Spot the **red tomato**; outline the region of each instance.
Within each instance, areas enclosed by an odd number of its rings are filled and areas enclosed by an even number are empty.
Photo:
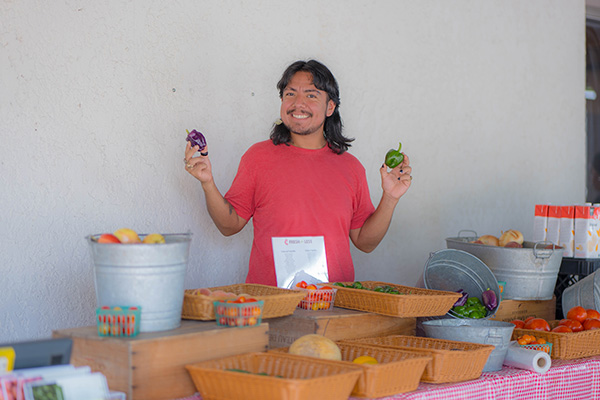
[[[584,330],[593,330],[600,329],[600,320],[592,318],[588,318],[583,322],[583,326]]]
[[[526,329],[530,329],[544,331],[550,331],[550,327],[547,321],[541,318],[534,318],[525,322],[524,328]]]
[[[115,235],[106,233],[100,236],[97,241],[99,242],[97,243],[121,243],[121,241]]]
[[[307,288],[307,283],[304,281],[302,281],[298,283],[297,282],[296,287],[302,288],[304,288],[302,289]]]
[[[246,297],[242,296],[240,296],[235,300],[234,299],[233,303],[245,303],[246,301]]]
[[[536,317],[530,316],[528,317],[523,321],[526,323],[532,319]]]
[[[582,323],[586,320],[587,316],[587,314],[586,309],[580,306],[575,306],[570,309],[567,314],[566,317],[568,319],[576,320]]]
[[[557,326],[551,330],[551,332],[564,333],[571,333],[572,331],[568,326],[564,325],[559,325]]]
[[[600,319],[600,312],[599,312],[594,309],[588,309],[586,310],[587,314],[588,319],[589,318]]]
[[[326,290],[332,290],[332,287],[328,286],[322,286],[321,289]]]
[[[563,325],[568,327],[570,328],[572,332],[579,332],[583,330],[584,329],[582,324],[578,321],[569,319],[563,319],[559,321],[559,325]]]
[[[246,298],[245,302],[247,303],[250,302],[254,302],[258,301],[254,298]]]
[[[523,329],[525,324],[524,320],[516,319],[510,322],[513,323],[517,329]]]
[[[308,286],[307,284],[306,289],[311,290],[317,290],[317,287],[313,284],[309,285]]]

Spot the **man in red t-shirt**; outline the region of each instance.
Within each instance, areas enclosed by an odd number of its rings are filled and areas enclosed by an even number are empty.
[[[307,269],[308,275],[331,281],[354,281],[354,269],[350,253],[350,241],[363,252],[373,252],[387,231],[397,202],[410,186],[412,178],[409,159],[406,155],[400,165],[390,170],[384,165],[380,169],[383,193],[376,209],[371,202],[364,168],[356,158],[347,152],[352,140],[342,135],[342,124],[339,112],[339,90],[335,78],[324,65],[314,60],[295,62],[287,68],[277,86],[281,97],[280,119],[275,125],[269,139],[251,146],[241,159],[237,174],[228,192],[223,196],[214,183],[207,147],[199,157],[193,157],[199,148],[187,144],[185,154],[186,170],[201,182],[210,216],[223,235],[228,236],[240,232],[249,220],[253,218],[254,234],[247,282],[287,287],[293,280],[293,273],[298,267],[291,268],[288,254],[285,247],[290,243],[311,243],[305,253],[324,254],[324,272],[317,267]]]

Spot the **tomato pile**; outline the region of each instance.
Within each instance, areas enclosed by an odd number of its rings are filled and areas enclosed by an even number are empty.
[[[335,290],[330,286],[317,286],[313,284],[307,284],[304,280],[296,284],[296,287],[302,289],[307,290],[306,296],[299,302],[298,307],[307,310],[325,310],[332,307],[335,293]]]
[[[517,328],[524,329],[529,329],[549,332],[566,333],[579,332],[589,330],[600,329],[600,314],[597,310],[591,309],[586,309],[580,306],[575,306],[569,310],[565,318],[560,320],[557,326],[551,328],[549,323],[545,320],[541,318],[529,317],[523,321],[518,319],[511,321]]]
[[[241,295],[234,300],[220,300],[218,305],[215,308],[218,325],[225,326],[253,326],[258,324],[262,311],[262,303],[253,298]]]

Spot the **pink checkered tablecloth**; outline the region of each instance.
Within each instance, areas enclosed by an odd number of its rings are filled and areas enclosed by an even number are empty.
[[[380,398],[390,400],[499,400],[555,400],[564,399],[573,400],[600,399],[600,356],[570,360],[552,360],[552,368],[545,374],[541,375],[531,371],[505,367],[500,371],[483,373],[479,379],[452,384],[431,384],[421,383],[416,391]],[[197,394],[180,400],[202,400],[201,395]]]

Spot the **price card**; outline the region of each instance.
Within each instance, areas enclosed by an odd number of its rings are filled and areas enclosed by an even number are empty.
[[[328,273],[324,239],[324,236],[311,236],[309,237],[273,237],[272,242],[274,261],[277,278],[277,283],[278,287],[287,288],[291,287],[298,279],[307,281],[312,280],[319,282],[328,282]]]

